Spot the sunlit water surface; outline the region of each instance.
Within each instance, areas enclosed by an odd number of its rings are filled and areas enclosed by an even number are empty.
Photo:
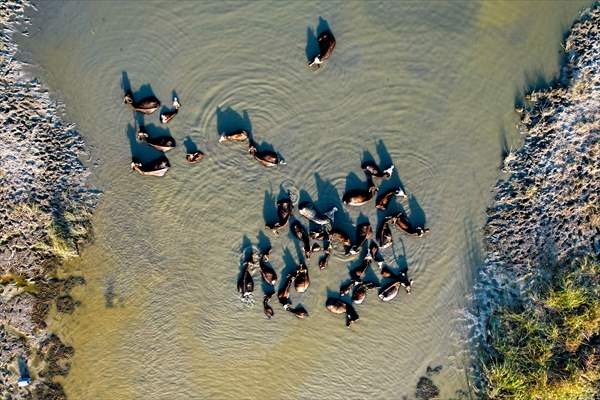
[[[502,141],[516,146],[514,103],[526,86],[552,79],[558,72],[562,36],[587,2],[300,2],[169,2],[39,2],[30,36],[21,40],[24,56],[65,106],[67,117],[78,125],[89,146],[92,183],[105,193],[94,218],[95,240],[71,268],[88,282],[73,293],[82,304],[73,315],[55,317],[51,326],[76,349],[71,372],[63,382],[70,399],[281,399],[414,398],[415,384],[428,366],[443,365],[440,375],[434,378],[446,400],[465,387],[466,345],[460,310],[467,305],[474,269],[481,255],[481,228],[493,183],[498,178]],[[333,205],[347,186],[365,180],[359,166],[367,151],[377,162],[392,160],[410,200],[398,204],[432,229],[429,236],[418,240],[395,234],[395,248],[386,254],[391,265],[405,265],[415,282],[412,296],[402,293],[391,304],[381,304],[373,292],[358,310],[361,320],[348,330],[341,319],[323,309],[328,290],[336,291],[347,274],[348,263],[335,258],[326,272],[319,272],[314,259],[309,263],[312,285],[300,299],[311,317],[299,321],[274,303],[276,316],[266,321],[259,301],[252,308],[241,303],[235,287],[244,235],[255,245],[282,184],[314,199],[321,209]],[[120,82],[125,71],[135,91],[146,83],[165,104],[175,89],[184,108],[167,127],[180,145],[168,154],[173,168],[163,179],[142,177],[129,171],[131,148],[128,133],[135,119],[123,104]],[[235,126],[234,112],[245,114],[258,141],[271,144],[289,163],[284,167],[267,170],[251,159],[242,145],[219,145],[216,125]],[[331,60],[315,74],[306,68],[307,27],[316,28],[319,15],[326,19],[339,42]],[[279,270],[299,260],[297,247],[287,235],[278,238],[266,233],[274,249],[273,265]],[[372,205],[346,211],[340,222],[369,219],[374,225],[379,217]],[[183,142],[187,137],[207,155],[198,165],[186,165]],[[147,125],[161,126],[156,113],[145,120]],[[260,280],[255,276],[258,301],[261,295]]]

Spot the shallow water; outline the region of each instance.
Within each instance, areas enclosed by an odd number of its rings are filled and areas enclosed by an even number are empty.
[[[480,232],[492,185],[497,177],[503,141],[516,146],[514,103],[525,87],[552,79],[558,72],[562,36],[587,2],[432,2],[325,2],[274,3],[182,2],[167,5],[147,2],[40,2],[29,37],[21,39],[25,58],[42,67],[31,67],[66,105],[66,116],[78,125],[91,153],[92,183],[105,192],[94,219],[96,240],[69,269],[85,276],[88,284],[74,292],[82,304],[72,316],[56,316],[51,326],[76,349],[71,372],[63,383],[71,399],[224,399],[228,398],[311,399],[413,397],[416,383],[428,366],[444,366],[436,379],[445,400],[467,386],[464,369],[467,360],[460,311],[466,304],[474,268],[480,258]],[[319,272],[314,259],[309,265],[312,284],[300,300],[311,316],[299,321],[276,306],[274,320],[265,320],[260,302],[250,307],[240,303],[235,287],[244,238],[256,245],[262,231],[274,247],[273,264],[279,271],[299,260],[297,245],[285,234],[277,238],[262,229],[282,183],[314,199],[321,210],[333,205],[347,187],[365,181],[359,167],[365,151],[384,164],[392,160],[410,200],[399,202],[415,220],[425,221],[432,234],[419,240],[395,234],[395,248],[385,254],[392,265],[405,265],[415,282],[413,294],[382,305],[371,292],[365,305],[357,307],[361,320],[349,330],[341,318],[323,310],[328,290],[336,290],[347,275],[348,263],[334,258],[326,272]],[[132,151],[152,154],[129,141],[134,116],[122,103],[120,82],[125,71],[134,91],[147,84],[166,105],[174,89],[184,107],[167,127],[180,145],[168,154],[173,168],[163,179],[141,177],[128,171]],[[289,165],[268,171],[253,161],[241,145],[219,145],[217,130],[237,124],[250,125],[256,138],[279,150]],[[315,74],[306,68],[307,27],[316,28],[319,15],[326,19],[339,42],[331,60]],[[188,166],[184,159],[184,141],[187,137],[208,155],[199,165]],[[372,205],[345,211],[341,224],[369,218],[374,225],[378,217]],[[156,114],[146,118],[146,124],[160,125]],[[257,298],[262,294],[256,275]]]

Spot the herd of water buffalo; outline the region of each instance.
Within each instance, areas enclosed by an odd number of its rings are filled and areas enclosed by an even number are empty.
[[[254,289],[253,272],[258,269],[267,288],[264,293],[263,304],[265,315],[270,319],[275,313],[269,302],[273,294],[277,293],[277,297],[283,308],[299,318],[304,318],[309,314],[302,305],[292,306],[290,298],[292,287],[299,293],[304,293],[311,286],[307,262],[313,254],[322,252],[318,262],[320,270],[325,269],[332,254],[340,251],[344,256],[365,254],[358,266],[350,271],[350,279],[340,287],[339,297],[329,297],[326,301],[326,308],[334,314],[345,314],[347,327],[359,318],[353,304],[363,304],[369,289],[379,288],[378,297],[385,302],[390,301],[396,297],[401,286],[410,294],[412,282],[404,272],[395,273],[384,261],[380,250],[392,245],[392,226],[410,235],[423,236],[429,229],[412,224],[403,211],[385,217],[374,237],[372,225],[368,222],[357,224],[355,238],[333,225],[338,207],[320,213],[312,202],[305,201],[298,204],[298,213],[317,229],[307,230],[301,222],[293,216],[294,205],[290,195],[277,201],[277,220],[265,226],[276,235],[289,224],[291,233],[301,243],[305,261],[298,264],[294,271],[286,275],[278,290],[274,290],[279,278],[270,263],[271,247],[246,254],[238,280],[237,288],[243,299],[252,296]],[[342,200],[345,206],[359,207],[375,199],[375,208],[385,212],[393,198],[406,198],[404,191],[398,186],[380,193],[375,181],[390,178],[394,171],[394,165],[382,170],[374,161],[361,164],[368,181],[368,187],[348,190],[343,196]],[[133,156],[131,167],[140,174],[150,176],[164,176],[171,165],[164,153],[175,147],[175,139],[169,135],[150,135],[141,122],[135,135],[136,139],[163,153],[160,157],[145,163]],[[271,167],[286,163],[275,151],[259,149],[250,132],[243,129],[235,129],[228,132],[219,132],[221,143],[234,142],[248,142],[248,151],[262,166]],[[319,53],[309,58],[308,67],[316,70],[331,56],[336,44],[335,38],[329,29],[325,29],[318,36]],[[124,103],[143,115],[150,115],[157,111],[162,103],[152,94],[136,101],[130,87],[125,87]],[[160,112],[160,121],[165,124],[171,121],[181,108],[180,100],[174,95],[171,109],[165,109]],[[364,280],[367,270],[373,262],[377,263],[383,283]],[[197,163],[205,157],[201,150],[187,151],[186,160],[190,163]]]
[[[171,135],[150,135],[144,125],[140,124],[136,133],[136,139],[163,153],[162,155],[148,162],[143,162],[133,156],[131,165],[132,169],[145,176],[164,176],[170,167],[170,163],[164,153],[176,147],[176,140]],[[258,162],[267,167],[286,164],[283,158],[273,151],[269,150],[260,150],[250,133],[242,129],[238,129],[230,132],[221,132],[219,142],[241,142],[248,141],[248,151]],[[152,114],[159,109],[161,102],[154,96],[147,96],[135,102],[131,89],[127,89],[124,98],[124,103],[129,105],[134,111],[147,115]],[[177,114],[181,106],[177,97],[173,95],[173,108],[161,111],[159,120],[163,123],[169,123]],[[196,163],[204,159],[204,155],[199,149],[186,153],[186,160],[190,163]]]
[[[267,167],[271,167],[286,163],[276,152],[267,149],[261,150],[249,132],[240,128],[230,132],[220,132],[220,142],[242,142],[248,140],[248,151],[258,162]],[[126,87],[123,102],[128,105],[136,112],[146,115],[151,115],[161,107],[161,101],[154,95],[149,95],[137,100],[129,87]],[[311,58],[308,63],[309,68],[316,70],[331,56],[336,44],[335,39],[329,28],[320,33],[317,39],[319,48],[318,54]],[[170,162],[164,154],[146,163],[134,157],[131,164],[132,169],[145,176],[164,176],[170,167]],[[135,138],[139,141],[146,143],[163,154],[176,146],[175,139],[169,135],[160,135],[156,136],[150,135],[141,123]],[[160,123],[168,123],[176,116],[181,106],[178,97],[173,95],[172,109],[161,110],[160,115]],[[191,163],[199,162],[205,157],[201,151],[196,150],[186,153],[186,160]]]
[[[407,234],[420,237],[427,233],[428,229],[411,223],[403,211],[385,217],[374,235],[372,226],[368,221],[357,225],[355,235],[350,235],[342,229],[334,227],[335,215],[338,210],[335,206],[327,211],[319,212],[311,201],[303,201],[298,204],[298,214],[306,219],[309,225],[309,230],[293,215],[294,203],[290,193],[277,201],[277,220],[266,224],[266,228],[278,236],[280,231],[288,226],[293,237],[299,241],[305,261],[299,263],[294,271],[287,274],[277,290],[278,275],[270,264],[271,248],[266,248],[257,252],[251,251],[243,262],[237,285],[238,291],[243,298],[253,296],[254,287],[253,272],[258,269],[265,285],[263,303],[264,313],[270,319],[275,313],[269,302],[275,292],[283,309],[292,313],[300,319],[308,316],[307,310],[301,305],[292,306],[290,298],[292,286],[297,293],[305,293],[311,284],[307,262],[313,254],[321,253],[318,264],[320,270],[326,269],[331,255],[338,251],[343,256],[364,254],[359,265],[350,270],[350,279],[340,287],[339,297],[329,297],[324,304],[328,310],[336,314],[345,314],[347,327],[360,318],[353,305],[363,303],[369,289],[379,288],[378,297],[385,302],[393,300],[397,295],[401,286],[410,294],[412,282],[404,272],[395,273],[385,262],[380,250],[392,246],[392,225]],[[362,206],[370,202],[375,198],[375,208],[385,212],[393,198],[407,198],[402,188],[398,187],[387,190],[376,197],[379,190],[374,179],[386,179],[392,176],[394,166],[382,170],[373,162],[368,161],[361,165],[367,177],[369,187],[348,190],[343,196],[342,200],[345,206]],[[367,270],[373,262],[377,264],[383,284],[365,279]]]

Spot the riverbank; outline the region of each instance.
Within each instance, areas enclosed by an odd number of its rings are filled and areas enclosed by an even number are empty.
[[[493,206],[487,210],[488,218],[485,228],[487,254],[475,289],[473,319],[474,343],[477,349],[479,389],[488,398],[517,398],[524,393],[533,398],[540,392],[552,399],[556,389],[557,398],[588,398],[598,390],[598,354],[584,350],[598,338],[600,316],[593,314],[599,309],[597,280],[578,278],[589,273],[593,261],[583,261],[584,257],[600,253],[600,170],[599,166],[600,102],[600,4],[596,3],[592,8],[584,12],[573,26],[565,44],[566,60],[558,83],[549,89],[530,93],[516,109],[521,118],[519,129],[525,137],[521,149],[507,152],[503,169],[507,176],[496,184]],[[501,346],[518,332],[526,337],[509,319],[516,316],[527,319],[534,325],[543,320],[532,319],[531,315],[562,315],[548,296],[568,295],[570,289],[593,299],[581,301],[574,316],[587,322],[583,340],[575,346],[558,347],[566,320],[555,319],[551,325],[546,319],[543,326],[534,326],[530,336],[539,336],[544,327],[556,326],[555,337],[544,357],[559,353],[562,360],[568,353],[573,363],[554,363],[547,371],[549,376],[529,376],[520,371],[523,382],[511,381],[509,362],[514,361]],[[560,392],[570,383],[580,392]],[[562,371],[573,364],[579,365],[576,371]],[[529,358],[537,357],[533,352]]]
[[[81,277],[58,278],[60,265],[66,260],[78,256],[80,245],[89,238],[91,212],[96,204],[98,194],[86,186],[87,169],[80,159],[85,157],[83,141],[73,126],[66,123],[58,116],[59,105],[50,98],[47,91],[39,81],[25,76],[23,64],[16,59],[18,49],[12,37],[18,32],[26,35],[29,21],[25,15],[28,1],[5,1],[0,4],[0,113],[0,260],[0,379],[0,399],[38,398],[43,399],[59,399],[65,397],[61,387],[52,382],[53,377],[66,374],[69,368],[68,359],[74,351],[46,328],[45,319],[53,306],[59,312],[72,313],[76,304],[68,293],[73,286],[84,283]]]

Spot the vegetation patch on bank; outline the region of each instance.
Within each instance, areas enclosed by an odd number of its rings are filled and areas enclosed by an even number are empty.
[[[505,306],[496,311],[490,320],[489,337],[491,350],[487,355],[483,368],[487,397],[491,399],[520,399],[571,400],[590,399],[599,394],[600,380],[600,264],[597,260],[587,259],[565,266],[557,266],[551,272],[547,282],[540,285],[539,293],[532,301],[512,306]]]

